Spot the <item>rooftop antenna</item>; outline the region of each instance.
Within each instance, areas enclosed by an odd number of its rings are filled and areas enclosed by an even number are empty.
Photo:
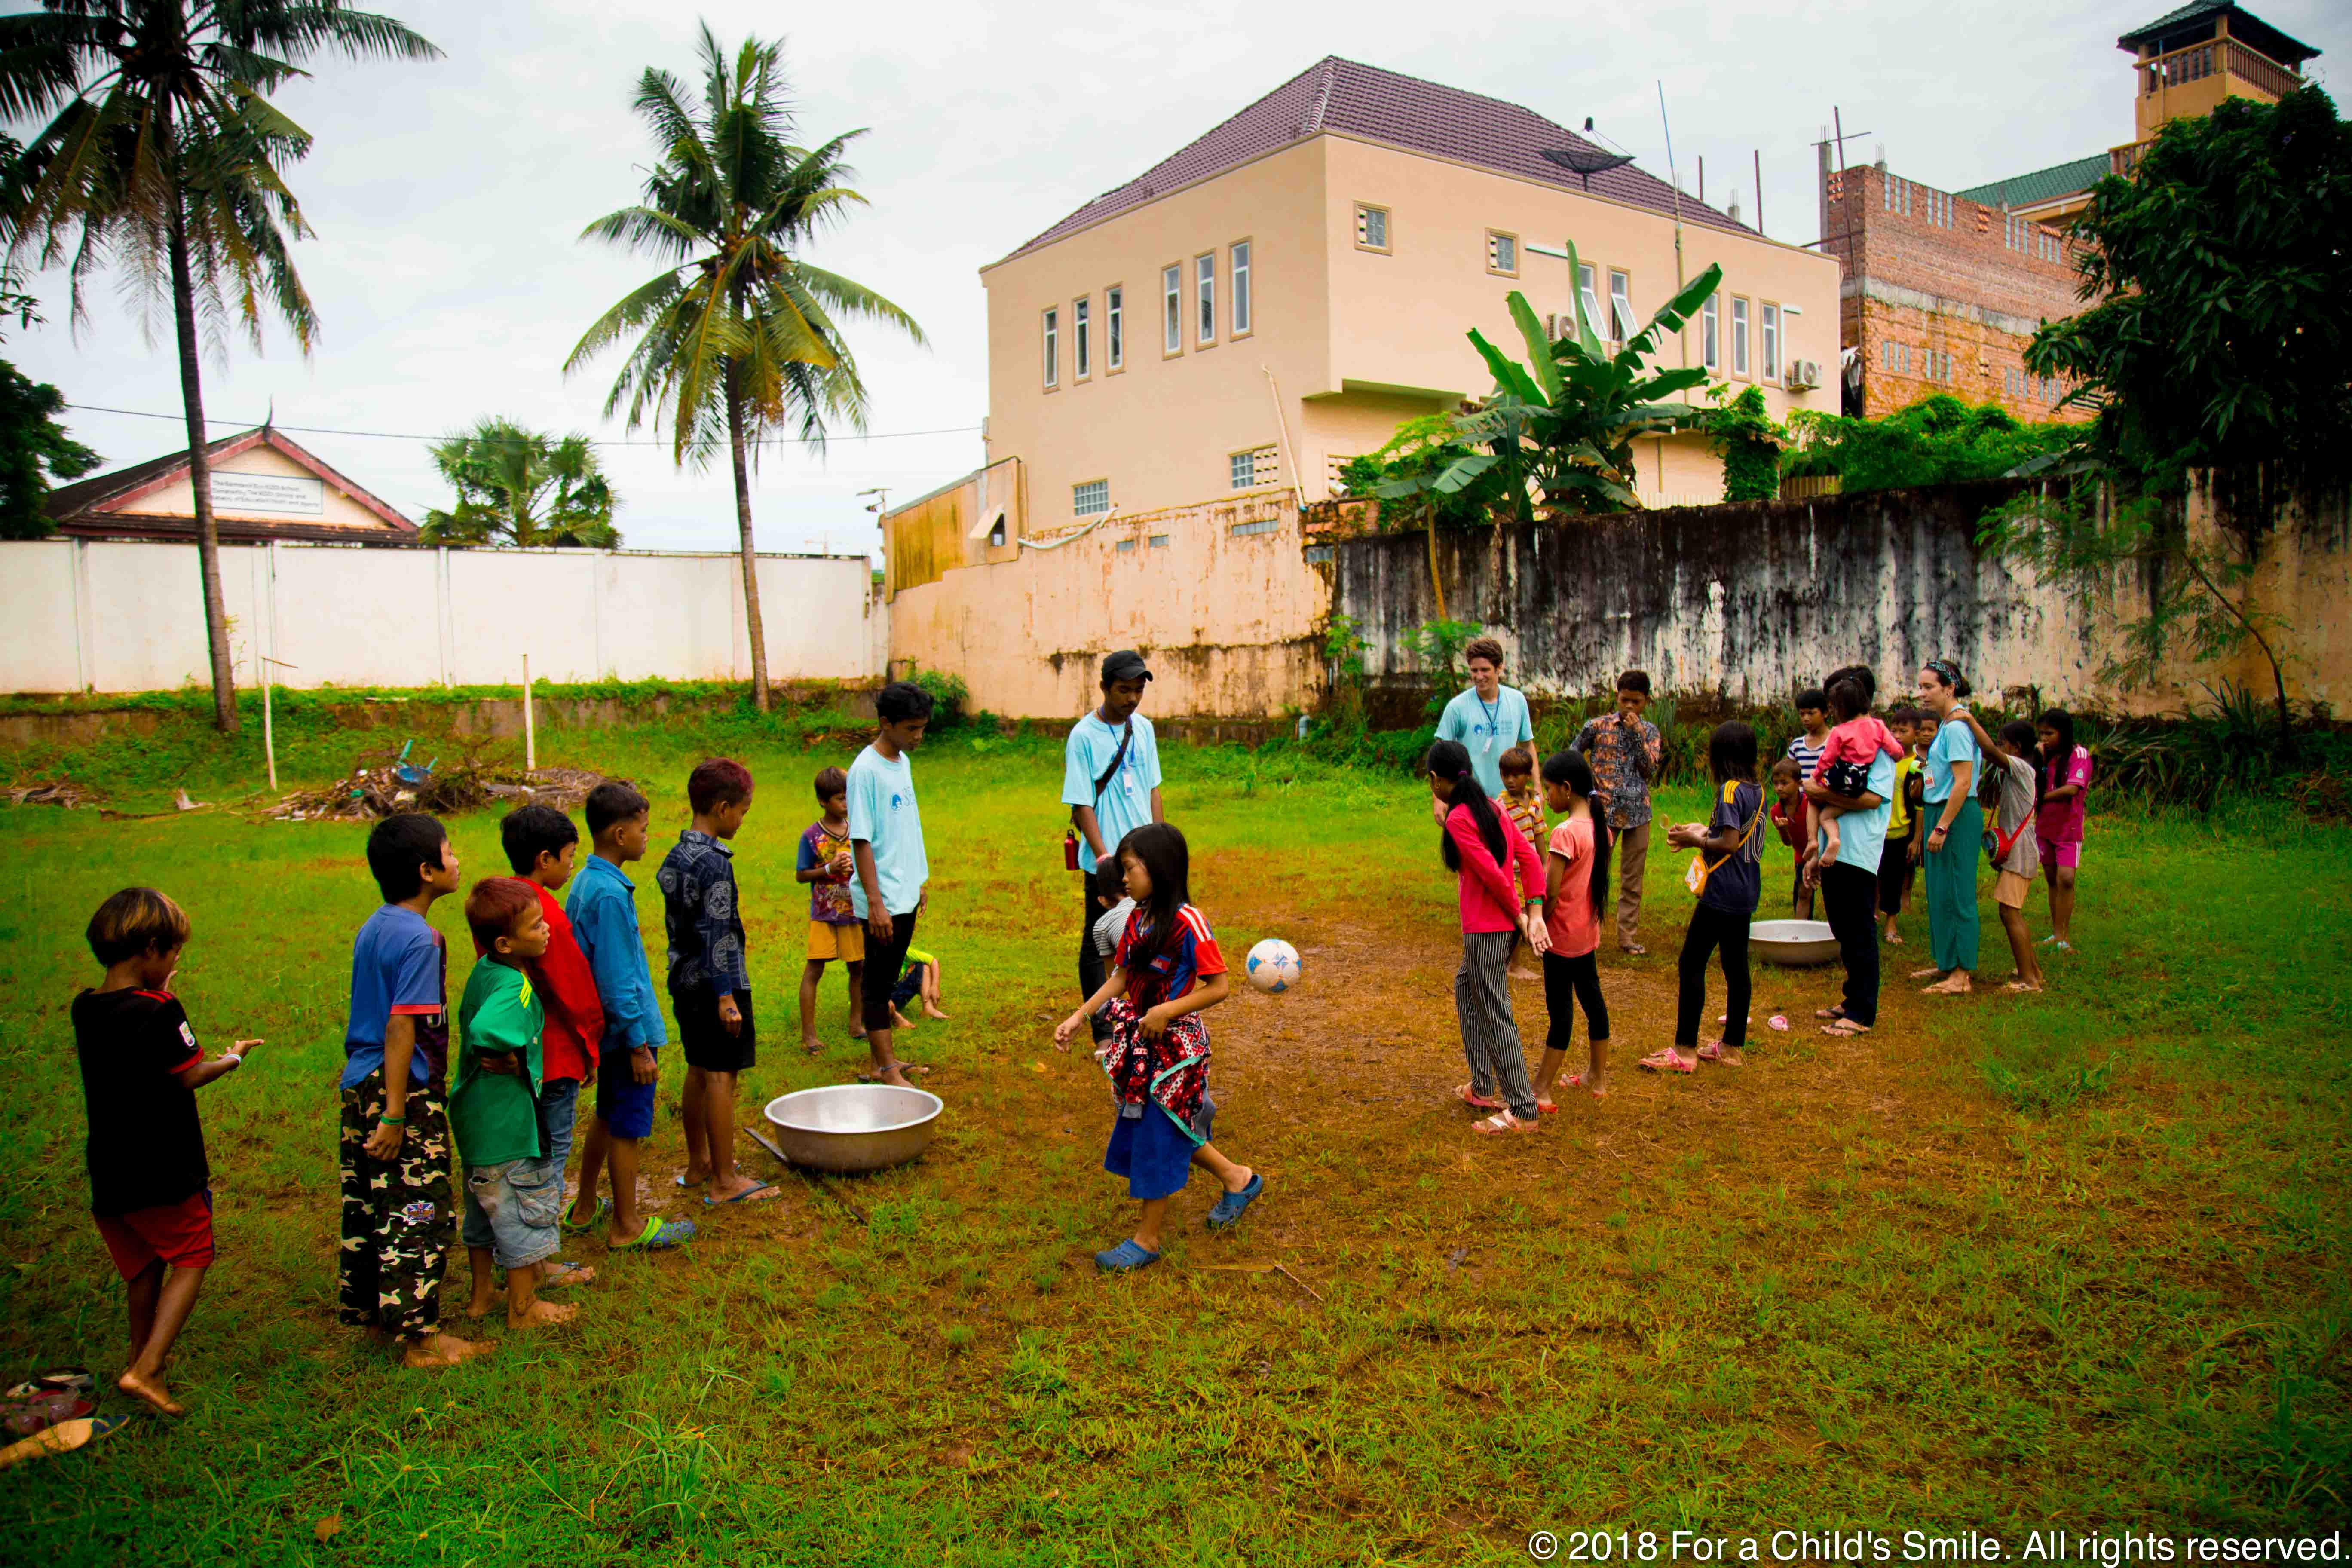
[[[1632,153],[1625,152],[1607,137],[1595,132],[1593,117],[1587,116],[1582,126],[1584,133],[1608,144],[1608,150],[1580,141],[1566,149],[1541,149],[1540,155],[1547,161],[1578,174],[1584,189],[1589,193],[1591,175],[1631,163],[1634,161]]]
[[[1685,283],[1684,258],[1681,201],[1682,188],[1672,146],[1670,127],[1663,89],[1663,79],[1659,79],[1656,83],[1674,195],[1675,229],[1675,247],[1676,262],[1676,294],[1680,294]],[[1688,366],[1689,348],[1687,332],[1677,331],[1684,368]],[[1688,401],[1687,388],[1685,394],[1685,402]]]

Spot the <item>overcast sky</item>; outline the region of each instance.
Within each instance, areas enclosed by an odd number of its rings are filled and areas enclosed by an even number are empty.
[[[1948,191],[2104,151],[2132,136],[2132,75],[2115,37],[2168,9],[2167,0],[2126,4],[1677,4],[1570,9],[1551,0],[1493,0],[1467,10],[1370,0],[1326,5],[1198,0],[1182,5],[900,5],[815,13],[723,0],[698,10],[730,45],[750,29],[784,36],[806,142],[866,126],[854,158],[869,206],[812,255],[908,309],[931,339],[921,351],[877,328],[853,330],[880,439],[837,441],[822,461],[771,448],[754,499],[761,548],[866,550],[878,539],[858,490],[886,485],[901,500],[974,468],[987,395],[982,267],[1329,53],[1513,100],[1570,126],[1588,116],[1655,174],[1667,173],[1656,85],[1661,78],[1686,183],[1704,156],[1711,201],[1736,188],[1753,221],[1752,155],[1762,155],[1767,232],[1791,244],[1816,239],[1815,139],[1839,106],[1858,163],[1882,144],[1895,172]],[[275,331],[258,356],[241,342],[206,373],[215,436],[275,415],[279,425],[436,436],[488,414],[598,437],[623,504],[616,520],[632,547],[729,548],[734,527],[726,469],[679,474],[652,436],[599,416],[614,361],[567,380],[559,367],[583,329],[654,267],[576,238],[590,219],[635,200],[651,146],[627,102],[644,68],[691,73],[696,7],[640,0],[382,0],[447,57],[426,65],[322,62],[277,100],[317,141],[289,179],[318,235],[296,253],[324,327],[308,363]],[[173,416],[181,405],[167,339],[151,345],[109,279],[78,334],[68,328],[62,276],[36,278],[50,322],[11,337],[1,353],[77,404]],[[418,441],[303,432],[298,438],[413,518],[450,500]],[[2261,16],[2325,53],[2307,69],[2323,83],[2352,46],[2352,8],[2325,0],[2273,0]],[[175,422],[76,411],[70,427],[115,466],[156,456],[179,439]]]

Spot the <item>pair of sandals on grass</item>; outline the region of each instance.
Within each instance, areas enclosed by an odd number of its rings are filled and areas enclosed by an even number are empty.
[[[62,1366],[42,1372],[0,1394],[0,1437],[14,1439],[0,1447],[0,1470],[26,1460],[68,1452],[121,1427],[137,1410],[110,1415],[97,1414],[95,1379],[86,1367]]]
[[[1474,1135],[1491,1137],[1535,1131],[1541,1123],[1517,1118],[1502,1100],[1478,1093],[1471,1082],[1457,1086],[1456,1098],[1472,1109],[1495,1112],[1471,1124]],[[1572,1089],[1584,1088],[1585,1073],[1580,1071],[1565,1074],[1559,1081]],[[1536,1102],[1539,1116],[1555,1114],[1559,1108],[1555,1100],[1538,1096]],[[1591,1090],[1594,1099],[1606,1098],[1604,1088]]]

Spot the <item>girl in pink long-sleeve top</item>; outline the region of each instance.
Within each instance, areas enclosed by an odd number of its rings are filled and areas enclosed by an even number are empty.
[[[1472,770],[1467,750],[1457,742],[1441,741],[1431,749],[1424,764],[1433,795],[1445,806],[1441,853],[1448,869],[1457,872],[1464,956],[1455,978],[1455,1000],[1471,1079],[1457,1090],[1465,1103],[1496,1113],[1474,1124],[1473,1132],[1493,1135],[1534,1130],[1539,1116],[1512,1008],[1507,973],[1514,938],[1522,933],[1538,955],[1549,947],[1548,932],[1539,913],[1546,881],[1540,858],[1517,827],[1496,810]],[[1518,900],[1518,889],[1528,890],[1524,912]]]

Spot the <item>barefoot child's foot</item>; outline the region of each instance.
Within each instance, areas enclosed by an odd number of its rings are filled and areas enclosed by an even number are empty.
[[[1507,977],[1514,981],[1523,983],[1532,983],[1541,980],[1541,975],[1538,973],[1520,966],[1507,970]]]
[[[1966,994],[1971,993],[1972,985],[1970,975],[1966,971],[1956,971],[1940,983],[1923,987],[1923,994]]]
[[[143,1401],[163,1414],[176,1416],[185,1414],[184,1407],[173,1399],[160,1375],[142,1375],[135,1370],[126,1370],[116,1382],[118,1389]]]
[[[1947,972],[1937,966],[1932,965],[1910,972],[1909,978],[1914,980],[1927,979],[1939,979],[1945,975]]]
[[[937,1021],[949,1021],[951,1016],[927,1001],[923,1005],[923,1015],[926,1018]]]
[[[509,1309],[507,1320],[509,1328],[520,1330],[558,1324],[568,1321],[577,1314],[578,1307],[570,1305],[559,1305],[541,1299],[519,1312]]]
[[[415,1370],[436,1370],[453,1367],[471,1359],[490,1353],[493,1347],[487,1342],[465,1341],[445,1333],[436,1332],[421,1339],[404,1342],[402,1356],[403,1365]]]

